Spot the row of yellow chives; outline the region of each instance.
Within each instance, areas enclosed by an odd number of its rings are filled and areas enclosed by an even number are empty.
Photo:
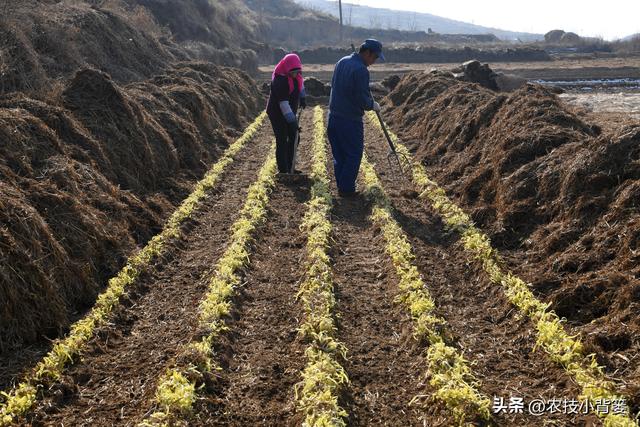
[[[332,205],[332,197],[330,193],[322,109],[318,106],[314,111],[314,129],[311,198],[307,205],[308,209],[303,220],[302,229],[307,233],[307,244],[306,275],[298,294],[303,304],[305,318],[300,328],[300,333],[309,343],[305,352],[307,363],[302,375],[303,379],[296,387],[296,399],[300,410],[305,416],[303,426],[345,426],[346,411],[339,405],[339,396],[349,381],[345,371],[338,361],[346,357],[346,349],[336,338],[336,327],[333,315],[335,303],[332,275],[331,261],[327,253],[329,247],[332,228],[329,218]]]
[[[467,362],[455,348],[447,344],[444,334],[445,320],[435,314],[435,304],[415,264],[415,257],[411,244],[400,226],[393,217],[393,208],[373,167],[365,156],[363,160],[362,177],[365,187],[365,195],[373,204],[371,218],[373,222],[379,225],[386,242],[386,250],[394,265],[399,282],[400,293],[398,300],[407,306],[414,322],[414,336],[418,341],[426,340],[429,344],[426,358],[427,364],[427,372],[431,385],[435,391],[434,398],[443,402],[453,412],[453,417],[459,425],[467,421],[488,420],[490,416],[490,400],[477,390],[479,383],[475,378]]]
[[[148,419],[138,425],[142,426],[152,426],[173,425],[180,422],[180,417],[185,417],[192,412],[196,397],[196,386],[203,376],[211,373],[215,365],[213,359],[213,346],[220,333],[226,329],[225,322],[231,311],[231,299],[237,286],[241,284],[241,272],[249,263],[251,245],[254,240],[256,229],[266,220],[269,196],[274,186],[277,169],[273,146],[269,156],[258,174],[257,180],[250,186],[246,200],[238,219],[231,227],[231,238],[224,253],[217,263],[215,271],[209,283],[208,291],[199,308],[199,323],[201,339],[191,344],[185,349],[181,358],[188,365],[169,369],[159,381],[156,391],[156,401],[157,411],[150,415]]]
[[[181,225],[190,217],[210,190],[217,185],[224,171],[234,160],[239,151],[255,136],[265,117],[264,112],[247,128],[241,137],[228,147],[222,156],[196,185],[194,190],[183,202],[168,220],[161,233],[153,237],[139,253],[132,257],[118,275],[109,280],[107,288],[98,298],[93,308],[87,315],[72,326],[68,335],[54,344],[52,349],[24,380],[8,393],[0,393],[4,400],[0,406],[0,426],[8,425],[17,417],[25,414],[35,403],[38,390],[44,383],[57,380],[61,375],[66,365],[72,362],[82,352],[87,342],[94,336],[95,330],[105,324],[109,315],[118,304],[122,295],[136,281],[140,274],[150,263],[164,252],[167,242],[180,236]]]
[[[548,305],[537,299],[524,281],[501,267],[503,263],[497,252],[491,245],[489,238],[476,227],[466,213],[448,198],[445,191],[429,178],[425,168],[417,162],[412,162],[412,178],[420,192],[420,198],[427,200],[442,217],[449,228],[456,230],[461,234],[465,249],[475,258],[482,262],[483,268],[493,283],[503,286],[505,293],[510,301],[524,314],[528,316],[536,326],[537,334],[537,345],[545,350],[552,360],[562,365],[581,387],[583,397],[593,403],[597,413],[603,420],[606,427],[634,427],[639,424],[627,414],[615,413],[613,405],[603,405],[602,402],[621,402],[624,397],[614,391],[614,384],[605,378],[602,368],[597,363],[593,355],[584,356],[581,340],[567,333],[555,312],[548,310]],[[400,143],[395,135],[390,132],[399,152],[411,160],[411,155],[406,147]],[[379,126],[373,115],[369,115],[369,121]]]

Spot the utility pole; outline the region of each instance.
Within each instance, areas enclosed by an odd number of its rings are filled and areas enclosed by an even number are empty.
[[[338,0],[339,6],[340,27],[340,42],[344,41],[343,40],[343,19],[342,4],[342,0]]]

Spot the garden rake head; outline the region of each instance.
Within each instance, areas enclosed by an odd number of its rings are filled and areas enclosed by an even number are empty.
[[[379,121],[384,134],[390,148],[390,150],[387,155],[387,159],[389,163],[390,169],[398,171],[402,177],[405,183],[411,183],[411,175],[412,167],[410,162],[406,155],[398,152],[389,134],[385,124],[381,117],[380,113],[376,110],[376,115]]]

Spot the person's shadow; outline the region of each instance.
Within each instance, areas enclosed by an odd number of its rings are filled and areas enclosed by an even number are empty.
[[[368,219],[371,213],[372,206],[369,200],[362,194],[351,197],[335,197],[333,200],[333,207],[331,213],[333,222],[342,222],[347,223],[360,229],[364,229],[371,224]]]
[[[293,194],[298,203],[305,203],[309,201],[310,197],[312,182],[308,175],[302,174],[297,175],[283,175],[278,177],[278,184],[288,188]]]

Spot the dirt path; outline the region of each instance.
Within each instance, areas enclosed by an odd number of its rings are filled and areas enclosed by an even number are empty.
[[[305,237],[300,230],[300,225],[306,209],[304,204],[309,198],[310,180],[303,178],[293,180],[286,178],[280,180],[270,197],[268,221],[259,234],[249,270],[246,274],[244,284],[235,301],[234,319],[229,323],[230,329],[225,343],[218,348],[223,369],[218,387],[198,402],[190,425],[219,425],[234,426],[267,425],[273,426],[298,425],[294,395],[294,386],[300,379],[300,373],[305,364],[304,349],[297,338],[297,329],[301,312],[296,296],[303,273],[301,267],[305,253]],[[302,171],[309,172],[310,152],[309,148],[313,131],[311,111],[307,111],[301,122],[303,130],[299,167]]]
[[[397,210],[396,218],[409,237],[415,252],[418,266],[436,302],[439,312],[446,320],[466,358],[475,363],[472,368],[482,383],[480,391],[492,398],[496,396],[505,398],[508,403],[510,397],[523,397],[525,402],[538,398],[577,399],[580,390],[564,371],[539,350],[533,351],[535,344],[534,327],[527,319],[520,319],[515,310],[508,302],[501,289],[490,283],[486,275],[477,263],[468,261],[456,234],[445,230],[438,216],[421,200],[404,196],[401,182],[396,173],[390,170],[386,158],[387,149],[380,131],[367,123],[365,134],[367,151],[372,161],[377,163],[376,168]],[[498,425],[538,426],[545,422],[564,426],[598,424],[594,417],[558,414],[539,417],[523,414],[497,415],[495,420]],[[427,425],[438,425],[429,421]]]
[[[348,350],[348,359],[345,365],[351,384],[346,408],[351,416],[349,425],[358,426],[383,425],[422,425],[421,413],[409,410],[408,404],[418,391],[421,370],[419,352],[412,346],[410,318],[393,302],[397,294],[397,282],[394,275],[389,274],[390,267],[385,258],[382,242],[367,219],[370,212],[366,201],[360,198],[336,200],[333,222],[335,228],[336,250],[334,257],[335,284],[338,302],[337,311],[340,315],[338,339],[345,344]]]
[[[267,121],[254,139],[241,152],[226,172],[218,191],[210,197],[186,227],[185,238],[145,275],[141,278],[125,305],[116,311],[114,322],[102,331],[90,342],[83,361],[70,368],[59,385],[55,386],[49,397],[40,402],[28,421],[50,425],[89,425],[93,426],[132,425],[150,405],[143,404],[153,398],[159,374],[181,346],[189,341],[196,328],[197,307],[206,290],[208,275],[222,251],[229,234],[228,229],[235,219],[245,197],[247,187],[255,180],[257,172],[264,160],[272,138]]]
[[[348,359],[344,365],[351,382],[345,401],[345,408],[350,415],[349,426],[370,426],[377,425],[404,426],[423,425],[422,414],[409,408],[408,404],[418,391],[421,371],[419,352],[411,341],[411,326],[409,317],[393,301],[398,293],[397,281],[386,255],[381,237],[376,235],[374,227],[368,219],[372,208],[362,195],[352,199],[338,197],[334,180],[332,191],[334,198],[334,207],[331,220],[334,228],[334,248],[332,256],[334,263],[334,276],[339,322],[338,340],[346,345]],[[329,171],[333,180],[333,168]]]

